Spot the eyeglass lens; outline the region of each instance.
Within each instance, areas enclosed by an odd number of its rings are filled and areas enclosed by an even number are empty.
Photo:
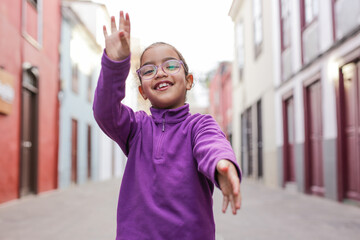
[[[158,67],[155,65],[146,65],[140,68],[140,74],[141,78],[146,79],[144,80],[153,78],[156,74],[158,70],[159,67],[161,67],[164,72],[171,75],[174,74],[175,74],[179,71],[181,67],[181,63],[179,61],[175,60],[169,60],[165,62],[160,66]]]

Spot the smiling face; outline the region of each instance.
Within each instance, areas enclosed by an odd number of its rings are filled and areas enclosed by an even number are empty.
[[[161,67],[159,67],[156,75],[151,80],[142,80],[139,90],[144,99],[149,99],[154,108],[169,109],[177,108],[183,106],[185,102],[186,91],[191,89],[193,78],[191,74],[185,77],[185,72],[182,64],[180,71],[172,75],[164,72]],[[148,64],[152,64],[159,66],[165,62],[172,59],[180,60],[179,56],[175,50],[171,46],[164,44],[158,44],[146,49],[142,56],[140,65],[143,66]]]

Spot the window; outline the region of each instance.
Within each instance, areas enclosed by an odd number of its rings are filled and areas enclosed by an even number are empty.
[[[319,0],[301,0],[301,23],[302,57],[302,64],[307,64],[311,61],[315,59],[320,53],[320,48],[319,50],[320,42],[320,26],[318,21],[319,7]]]
[[[91,104],[92,100],[92,74],[89,74],[87,77],[88,84],[87,93],[87,98],[88,102],[90,102]]]
[[[255,55],[256,58],[259,55],[261,51],[261,47],[263,39],[263,35],[262,16],[262,0],[254,0],[253,3],[253,17],[254,35]]]
[[[301,24],[303,32],[304,30],[304,29],[308,27],[313,21],[315,21],[319,13],[319,1],[317,0],[302,0],[301,3],[302,12],[301,15]]]
[[[282,51],[290,47],[291,39],[291,30],[290,32],[291,27],[290,16],[291,16],[290,11],[290,1],[286,0],[281,0],[280,13],[281,34],[281,41]]]
[[[72,67],[72,90],[74,93],[78,93],[79,85],[78,67],[78,66],[79,65],[75,64]]]
[[[244,65],[244,29],[243,24],[244,23],[240,22],[236,25],[236,41],[237,59],[238,67],[240,75],[240,80],[242,77],[242,76]]]
[[[311,23],[317,16],[319,11],[319,4],[318,0],[304,0],[304,15],[305,25],[307,25]]]
[[[28,0],[35,8],[36,9],[37,9],[38,1],[39,0]]]
[[[281,56],[281,81],[284,81],[290,77],[293,71],[292,68],[291,45],[291,3],[293,3],[293,1],[283,0],[279,0],[280,8],[279,6],[280,14],[280,22]]]
[[[43,16],[42,5],[43,5],[41,0],[23,0],[21,23],[22,33],[25,39],[31,44],[35,47],[39,49],[41,48],[43,39]]]
[[[358,28],[360,24],[360,1],[346,0],[333,0],[333,13],[334,35],[334,39],[339,40],[345,37],[350,34]]]

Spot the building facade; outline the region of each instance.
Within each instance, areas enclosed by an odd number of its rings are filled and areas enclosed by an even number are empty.
[[[247,1],[233,1],[230,12],[236,27],[236,63],[234,69],[234,101],[239,101],[242,109],[249,109],[249,105],[261,98],[262,117],[263,125],[273,129],[274,133],[262,129],[263,136],[272,137],[276,151],[276,157],[263,151],[264,159],[270,158],[274,167],[271,172],[276,174],[276,185],[285,188],[289,187],[303,193],[319,196],[339,201],[353,202],[359,205],[360,199],[360,54],[360,2],[348,0],[307,0],[293,1],[279,0],[267,1],[261,0]],[[246,142],[240,146],[246,150],[237,152],[245,162],[249,162],[248,149],[258,147],[251,134],[258,111],[251,109],[245,115],[234,107],[234,118],[242,113],[242,129],[247,129],[234,138],[234,146],[238,146],[240,142]],[[261,43],[260,51],[271,49],[267,55],[256,57],[258,39]],[[262,103],[273,104],[272,114],[265,116],[267,111]],[[260,84],[259,80],[265,71],[270,81],[265,81]],[[261,73],[249,75],[250,67],[256,68]],[[260,9],[254,6],[251,12],[249,5],[260,5]],[[271,166],[264,164],[264,172]],[[235,129],[239,120],[234,120]],[[263,19],[259,27],[258,18]],[[265,101],[259,96],[268,97]],[[254,64],[251,59],[258,59]],[[263,33],[256,37],[258,31]],[[266,148],[266,140],[262,147]],[[265,61],[260,65],[262,58]],[[245,172],[248,168],[245,163]],[[255,42],[252,47],[248,45]],[[239,127],[233,131],[238,132]],[[266,37],[271,32],[271,36]]]
[[[57,188],[58,119],[58,115],[59,63],[58,47],[60,39],[60,0],[49,1],[37,0],[5,0],[0,3],[0,58],[0,158],[0,203],[19,198],[26,195],[39,193]]]
[[[90,180],[104,180],[122,175],[125,167],[126,157],[116,143],[104,134],[98,126],[93,117],[92,106],[94,94],[101,67],[101,59],[105,45],[102,26],[110,24],[110,17],[105,5],[88,1],[62,0],[61,52],[60,127],[59,158],[59,187],[67,187],[71,184],[81,184]],[[127,96],[124,102],[136,109],[137,99],[137,88],[133,83],[134,74],[129,74],[127,89]],[[138,45],[136,40],[132,40],[132,57],[138,57],[139,53],[135,50]],[[132,59],[132,69],[135,64]]]
[[[233,65],[232,78],[233,114],[232,121],[233,137],[232,141],[234,150],[238,159],[241,159],[241,166],[245,177],[263,181],[267,186],[277,186],[277,163],[275,139],[275,133],[274,78],[273,45],[273,38],[272,25],[273,15],[271,9],[271,1],[252,0],[234,0],[230,9],[229,14],[234,23],[235,39],[235,59]]]
[[[60,188],[66,187],[73,183],[82,183],[92,179],[98,179],[99,162],[97,161],[98,149],[99,131],[92,115],[92,101],[100,66],[99,62],[102,52],[102,48],[96,41],[95,37],[82,21],[73,5],[77,2],[63,1],[61,10],[62,14],[60,52],[60,90],[59,94],[60,104],[60,112],[59,116],[60,120],[59,149],[58,179]],[[96,12],[92,11],[93,9],[82,6],[94,17],[91,19],[96,19]]]
[[[360,111],[359,107],[360,65],[360,2],[348,0],[321,1],[317,0],[299,1],[273,1],[274,9],[278,18],[275,30],[277,34],[278,44],[275,51],[275,56],[279,65],[277,69],[278,76],[275,80],[276,90],[275,98],[276,106],[277,137],[276,142],[278,150],[279,181],[281,186],[294,183],[298,191],[341,201],[346,200],[360,202]]]
[[[215,72],[215,73],[210,79],[209,92],[210,108],[210,113],[216,120],[229,141],[231,142],[232,136],[232,80],[231,76],[232,70],[232,64],[229,62],[221,62]]]

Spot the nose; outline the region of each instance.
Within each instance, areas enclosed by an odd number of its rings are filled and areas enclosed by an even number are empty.
[[[162,76],[167,76],[167,73],[163,70],[161,65],[160,65],[158,66],[157,67],[157,71],[155,77],[155,78],[164,77]]]

